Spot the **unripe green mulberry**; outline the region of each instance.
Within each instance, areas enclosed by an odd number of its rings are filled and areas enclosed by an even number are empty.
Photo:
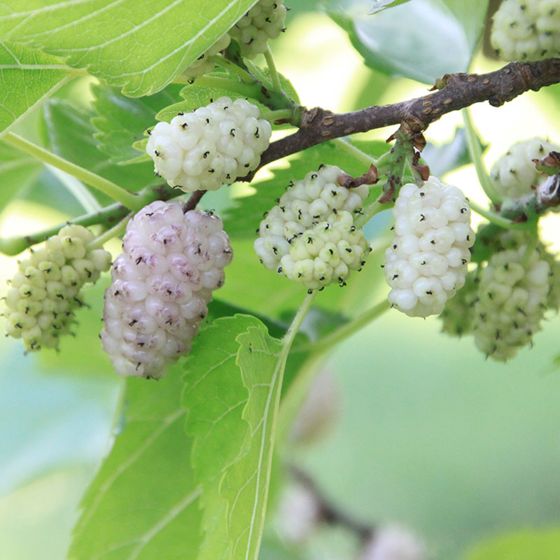
[[[505,60],[516,61],[536,60],[560,56],[560,3],[556,0],[504,0],[494,16],[491,37],[491,41],[499,56]]]
[[[357,270],[362,267],[369,252],[369,246],[362,232],[354,224],[354,215],[360,211],[368,192],[367,186],[351,189],[341,186],[337,180],[345,174],[335,166],[323,166],[316,172],[309,173],[303,180],[293,183],[261,222],[258,232],[259,236],[255,242],[255,250],[261,261],[266,267],[304,284],[309,290],[320,289],[333,282],[343,285],[351,270]]]
[[[448,300],[443,311],[439,316],[442,323],[442,332],[451,336],[460,337],[471,332],[474,315],[474,306],[478,298],[478,289],[480,281],[480,277],[478,269],[468,273],[466,278],[465,285],[459,290],[455,296]]]
[[[531,343],[533,335],[540,330],[541,321],[547,308],[550,289],[550,265],[538,249],[525,245],[515,249],[506,250],[494,254],[481,274],[477,303],[474,310],[473,331],[477,347],[486,355],[498,361],[506,361],[515,355],[519,349]]]
[[[538,138],[529,139],[514,144],[494,165],[491,172],[491,176],[497,190],[506,199],[517,199],[532,193],[539,183],[546,180],[546,176],[540,176],[533,161],[535,159],[541,159],[558,148],[545,140]]]
[[[48,239],[40,250],[31,250],[26,258],[19,262],[18,271],[12,281],[6,297],[6,309],[4,314],[7,320],[7,335],[23,340],[26,350],[38,350],[42,348],[58,348],[60,337],[70,332],[71,327],[74,322],[76,309],[83,305],[80,292],[85,283],[96,283],[101,272],[109,269],[111,261],[110,253],[102,249],[93,249],[88,246],[94,238],[93,234],[83,226],[71,225],[62,228],[58,234]]]
[[[242,55],[246,57],[251,58],[266,51],[268,40],[277,38],[285,28],[285,22],[287,9],[282,0],[261,0],[240,19],[230,31],[230,36],[239,43]]]

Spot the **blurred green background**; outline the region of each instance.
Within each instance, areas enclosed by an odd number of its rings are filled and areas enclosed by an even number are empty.
[[[328,365],[340,384],[344,408],[332,435],[315,447],[297,452],[295,459],[311,472],[329,497],[347,511],[368,522],[396,522],[411,528],[427,541],[432,558],[447,560],[462,557],[466,549],[480,540],[506,531],[560,526],[560,374],[552,365],[558,351],[559,319],[550,320],[535,340],[535,347],[505,366],[486,361],[468,340],[458,341],[441,336],[437,320],[411,320],[392,311],[334,351]],[[84,310],[78,337],[63,344],[61,353],[25,357],[17,342],[0,343],[0,557],[10,560],[58,560],[64,558],[80,497],[109,447],[120,420],[115,417],[121,385],[100,351],[97,336],[102,285],[86,296],[93,309]],[[293,81],[304,105],[317,105],[339,111],[425,94],[427,86],[404,78],[390,78],[367,69],[343,30],[325,15],[312,12],[314,0],[300,1],[293,8],[288,32],[273,46],[279,68]],[[492,163],[513,141],[537,135],[560,141],[558,105],[559,87],[540,94],[528,94],[498,110],[484,104],[473,108],[473,116],[488,149],[487,160]],[[20,197],[2,210],[1,233],[7,235],[50,224],[75,211],[75,203],[61,205],[57,211]],[[303,554],[313,560],[345,560],[349,545],[341,535],[320,532]],[[428,139],[436,144],[450,141],[461,122],[460,115],[448,115],[429,129]],[[448,177],[479,202],[484,201],[472,166],[463,166]],[[546,219],[543,232],[552,243],[558,235],[558,219]],[[16,260],[0,257],[0,277],[5,280],[13,272]],[[497,64],[478,57],[473,64],[478,71],[493,68]],[[84,86],[69,88],[60,95],[83,98]],[[229,204],[223,197],[212,201],[217,208]],[[390,133],[385,129],[370,136],[383,139]],[[36,177],[24,177],[31,185]]]

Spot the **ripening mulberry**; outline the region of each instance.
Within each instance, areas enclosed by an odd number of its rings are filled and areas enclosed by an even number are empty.
[[[494,16],[491,37],[491,41],[498,54],[502,59],[511,61],[520,60],[535,60],[560,56],[560,5],[558,0],[504,0]]]
[[[145,207],[129,222],[123,244],[124,252],[116,260],[112,269],[112,283],[105,295],[104,328],[101,336],[104,348],[110,356],[116,371],[122,375],[158,378],[163,375],[165,366],[189,350],[200,323],[207,316],[207,306],[213,291],[221,286],[224,280],[224,267],[231,261],[232,253],[227,235],[220,219],[213,215],[194,210],[184,213],[181,204],[157,201]]]
[[[470,210],[468,202],[460,189],[444,184],[435,177],[430,177],[420,189],[414,184],[404,185],[400,191],[394,208],[395,226],[395,236],[393,244],[385,251],[385,277],[391,288],[388,301],[395,307],[410,316],[424,317],[441,313],[447,301],[464,285],[467,272],[467,265],[470,260],[470,248],[474,242],[475,236],[470,226]]]
[[[18,263],[18,271],[12,280],[5,299],[6,309],[4,313],[7,320],[7,335],[22,339],[26,350],[34,351],[43,348],[58,348],[60,339],[64,335],[70,333],[72,326],[75,322],[75,311],[84,304],[79,294],[85,283],[96,283],[101,272],[110,269],[111,257],[107,251],[89,246],[95,236],[83,226],[69,225],[62,228],[57,235],[50,237],[40,249],[31,250],[27,256]]]
[[[316,172],[311,172],[302,180],[294,182],[279,200],[277,205],[268,212],[260,225],[255,243],[255,250],[261,261],[266,267],[304,284],[310,290],[320,289],[334,282],[344,285],[350,271],[361,269],[370,250],[363,232],[354,225],[354,215],[360,212],[368,191],[368,186],[351,189],[341,186],[337,180],[344,174],[338,167],[324,166]]]
[[[268,120],[260,118],[260,109],[242,98],[234,100],[224,97],[206,106],[185,114],[181,113],[172,119],[170,123],[160,122],[151,131],[146,150],[154,162],[156,172],[166,179],[169,185],[190,192],[197,190],[216,190],[225,184],[231,184],[239,177],[244,176],[258,167],[262,153],[268,147],[271,135],[271,126]]]
[[[195,61],[189,66],[185,72],[185,77],[188,79],[194,79],[213,70],[214,65],[212,63],[209,59],[210,57],[218,54],[224,50],[229,46],[231,39],[230,35],[226,33],[213,45]]]
[[[495,253],[490,259],[481,274],[477,303],[474,308],[473,331],[477,347],[486,355],[498,361],[506,361],[514,356],[520,348],[531,343],[533,335],[540,330],[540,325],[547,307],[550,290],[550,278],[551,268],[549,262],[542,255],[542,250],[523,245],[515,249],[511,249]]]
[[[256,5],[245,14],[234,26],[230,31],[231,37],[238,42],[243,56],[251,58],[266,51],[268,40],[277,38],[285,28],[285,22],[287,9],[282,0],[260,0]]]
[[[478,289],[480,281],[479,269],[475,269],[467,274],[465,284],[458,292],[455,296],[448,300],[442,312],[439,317],[442,323],[442,332],[451,336],[455,336],[459,337],[471,333],[474,314],[474,306],[478,298]]]
[[[496,188],[503,198],[510,199],[517,199],[532,193],[539,183],[546,180],[546,176],[540,176],[533,161],[535,159],[541,159],[558,148],[546,141],[538,138],[533,138],[513,145],[494,165],[490,173]]]

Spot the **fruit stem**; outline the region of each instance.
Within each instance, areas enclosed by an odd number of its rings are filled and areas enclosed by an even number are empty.
[[[375,320],[388,310],[390,309],[389,301],[385,300],[374,306],[330,334],[320,339],[312,345],[312,351],[316,354],[323,353],[331,349],[336,345],[350,337],[368,324]]]
[[[381,202],[378,199],[366,208],[363,214],[358,217],[355,221],[355,225],[360,228],[364,227],[373,217],[379,213],[392,207],[393,206],[385,202]]]
[[[124,232],[129,221],[132,216],[132,213],[129,213],[115,225],[104,232],[87,245],[91,249],[95,249],[103,247],[103,245],[112,239],[116,237],[120,237]]]
[[[310,351],[310,355],[304,363],[298,375],[292,382],[282,401],[279,416],[279,424],[277,440],[281,443],[285,442],[288,435],[291,424],[302,404],[312,381],[318,370],[318,366],[322,363],[326,355],[337,344],[348,338],[368,324],[379,317],[390,308],[389,302],[385,300],[358,316],[330,334],[313,343],[294,348],[295,353]]]
[[[293,124],[294,118],[294,109],[277,109],[279,110],[261,111],[261,117],[273,123],[279,120],[288,121]]]
[[[264,53],[265,58],[270,74],[274,91],[275,91],[281,94],[284,94],[281,82],[280,76],[276,67],[273,56],[270,46],[267,45],[267,49]]]
[[[361,162],[368,166],[373,165],[377,166],[378,160],[364,152],[351,143],[347,138],[337,138],[332,140],[333,143]]]
[[[481,206],[477,203],[469,199],[469,204],[472,210],[485,218],[490,222],[504,229],[525,230],[528,228],[527,222],[519,223],[521,222],[515,222]]]
[[[104,208],[100,211],[88,213],[78,217],[31,235],[4,239],[0,239],[0,253],[11,256],[16,255],[31,246],[42,242],[52,236],[57,234],[62,227],[70,224],[81,225],[85,227],[104,223],[109,224],[121,219],[128,213],[127,209],[118,203]]]
[[[91,187],[99,191],[132,210],[139,210],[142,206],[142,199],[135,194],[104,178],[53,153],[37,145],[14,133],[8,132],[2,137],[2,141],[10,145],[44,163],[48,164],[69,174],[82,181]]]
[[[463,109],[462,112],[466,134],[469,153],[473,164],[474,164],[479,181],[484,191],[493,204],[497,205],[501,202],[501,198],[491,178],[486,169],[482,156],[482,151],[478,136],[468,109]]]

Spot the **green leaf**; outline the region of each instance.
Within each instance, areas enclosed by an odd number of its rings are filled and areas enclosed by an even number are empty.
[[[32,184],[41,172],[41,166],[28,156],[7,145],[0,143],[0,213],[8,203],[18,192]]]
[[[126,95],[136,97],[153,94],[162,89],[219,39],[258,0],[152,0],[148,2],[133,0],[106,1],[84,0],[69,2],[65,0],[50,0],[46,6],[45,2],[23,3],[19,0],[4,0],[0,14],[0,38],[36,45],[48,52],[63,57],[70,66],[86,68],[94,75],[106,80],[110,85],[121,86]]]
[[[392,75],[403,76],[427,83],[432,83],[444,74],[466,71],[474,54],[486,15],[488,0],[476,0],[466,3],[462,0],[411,0],[404,5],[398,6],[372,16],[368,14],[370,0],[331,0],[328,4],[328,13],[349,35],[352,42],[370,67]]]
[[[465,560],[557,560],[560,552],[560,529],[550,529],[548,530],[531,530],[521,531],[507,535],[492,539],[484,543],[477,545],[471,552],[466,555]]]
[[[159,184],[161,180],[154,176],[152,162],[146,162],[124,166],[119,166],[111,163],[106,156],[97,146],[95,139],[95,130],[91,123],[91,113],[65,100],[52,99],[45,104],[43,113],[44,117],[44,130],[45,142],[48,148],[58,155],[72,162],[115,182],[123,187],[136,191],[146,186]]]
[[[285,362],[282,358],[282,343],[268,335],[263,324],[251,328],[237,338],[240,347],[237,358],[244,384],[249,391],[249,398],[242,417],[249,425],[249,432],[246,439],[247,452],[226,474],[222,482],[221,494],[228,498],[228,526],[230,534],[229,557],[236,560],[258,560],[266,514],[274,448],[276,422]]]
[[[225,471],[237,458],[243,445],[248,427],[242,418],[242,412],[248,398],[248,392],[244,385],[236,362],[239,345],[236,338],[250,327],[258,324],[258,320],[248,316],[238,315],[217,320],[201,331],[195,340],[185,366],[185,385],[182,402],[187,411],[186,434],[193,439],[192,462],[195,476],[202,489],[201,506],[203,513],[203,541],[199,555],[200,559],[219,560],[227,547],[226,512],[227,505],[219,494],[219,482]]]
[[[69,75],[69,69],[57,58],[20,45],[0,41],[0,132],[6,129],[23,116],[44,98],[51,94],[64,84]]]
[[[100,149],[107,155],[112,163],[119,164],[124,164],[138,158],[138,152],[133,147],[134,142],[143,138],[145,130],[156,123],[156,114],[162,109],[170,104],[175,103],[180,97],[181,85],[170,85],[155,95],[135,99],[124,97],[117,89],[95,84],[92,89],[95,96],[94,107],[96,114],[92,119],[92,123],[97,131],[94,135]]]
[[[257,560],[263,531],[272,462],[274,430],[283,374],[284,362],[281,358],[282,342],[269,336],[264,324],[254,317],[243,315],[216,320],[198,336],[186,364],[185,388],[182,402],[188,411],[186,426],[187,434],[194,439],[192,458],[195,474],[202,487],[201,503],[205,536],[199,559]]]
[[[192,550],[198,550],[200,543],[200,490],[195,482],[190,462],[191,447],[183,428],[185,413],[180,403],[182,384],[179,368],[173,368],[167,377],[157,383],[135,378],[127,381],[125,420],[120,434],[83,500],[81,516],[75,529],[69,557],[76,560],[99,558],[110,560],[153,560],[191,557]]]

